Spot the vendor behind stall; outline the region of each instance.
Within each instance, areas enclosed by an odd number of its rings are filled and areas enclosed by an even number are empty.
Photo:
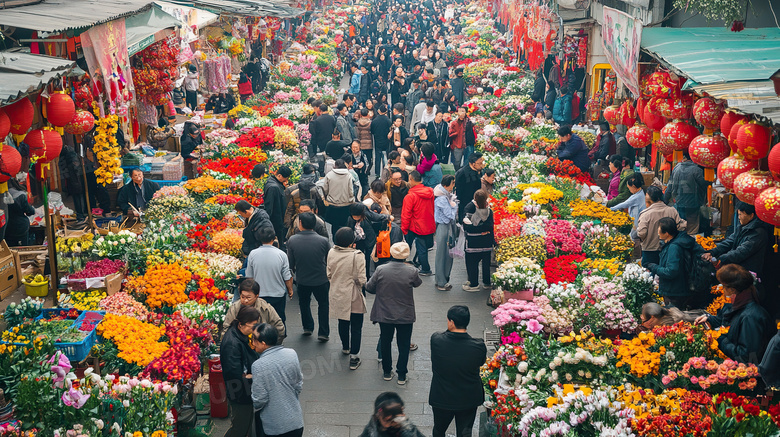
[[[184,123],[183,133],[180,140],[181,144],[181,155],[183,159],[190,160],[198,159],[191,154],[202,144],[203,140],[201,136],[201,130],[199,125],[193,122],[188,121]]]
[[[228,92],[221,92],[212,95],[208,100],[205,107],[206,112],[213,111],[214,114],[222,114],[227,113],[236,106],[235,100],[232,94]]]
[[[155,192],[160,189],[159,185],[155,182],[145,180],[142,170],[136,168],[131,171],[130,175],[132,180],[130,184],[126,185],[119,190],[117,197],[117,205],[125,216],[137,216],[135,209],[140,211],[146,208],[147,204],[152,198]]]
[[[15,202],[8,205],[8,216],[7,225],[5,233],[5,240],[10,247],[25,246],[29,244],[29,234],[30,222],[27,216],[31,216],[35,214],[34,208],[28,203],[27,192],[15,178],[8,180],[9,193]]]

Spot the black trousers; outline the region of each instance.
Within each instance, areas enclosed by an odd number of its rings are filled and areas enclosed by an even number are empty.
[[[483,252],[472,253],[466,252],[465,255],[465,259],[468,281],[471,287],[479,286],[478,276],[479,264],[482,263],[482,281],[484,284],[489,286],[491,283],[491,274],[490,269],[491,255],[491,251],[487,251]]]
[[[342,350],[349,350],[351,355],[358,355],[360,351],[362,338],[362,330],[364,319],[364,313],[350,313],[350,320],[338,320],[338,331],[342,344]]]
[[[190,109],[194,111],[197,107],[197,91],[194,91],[186,90],[185,95],[186,104]]]
[[[448,410],[432,407],[433,414],[434,418],[433,437],[445,437],[447,429],[454,418],[456,423],[456,437],[468,437],[472,436],[472,429],[475,421],[477,408],[459,411]]]
[[[259,296],[263,299],[270,305],[274,308],[286,327],[286,318],[285,311],[286,305],[287,295],[279,297],[269,297]]]
[[[225,434],[225,437],[249,437],[254,419],[253,404],[237,404],[229,400],[231,426]]]
[[[90,199],[90,205],[92,209],[98,207],[107,213],[111,211],[111,199],[105,186],[101,184],[97,184],[96,177],[94,172],[88,172],[86,173]]]
[[[399,353],[396,368],[398,375],[406,375],[408,371],[407,367],[410,350],[411,339],[413,324],[392,324],[380,322],[380,346],[382,357],[382,366],[384,374],[392,371],[392,342],[394,334],[397,332],[397,336],[396,341]]]
[[[329,282],[316,286],[309,286],[298,284],[297,288],[303,328],[306,331],[314,331],[314,322],[311,307],[311,301],[312,295],[317,300],[318,310],[318,335],[328,337],[330,332],[329,327]]]

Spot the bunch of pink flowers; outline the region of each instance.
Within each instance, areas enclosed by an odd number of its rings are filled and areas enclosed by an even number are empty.
[[[526,301],[510,299],[491,313],[494,319],[494,325],[503,329],[506,325],[514,324],[520,329],[524,328],[535,334],[541,331],[546,321],[539,306],[532,301]]]
[[[546,224],[546,236],[545,241],[548,254],[555,255],[566,253],[582,253],[582,244],[585,237],[573,224],[566,220],[549,220]]]

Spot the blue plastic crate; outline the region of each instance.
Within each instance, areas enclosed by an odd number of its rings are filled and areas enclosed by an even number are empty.
[[[181,180],[150,180],[156,183],[161,187],[166,186],[174,186],[178,185],[183,182],[187,181],[187,177],[183,176]]]
[[[96,329],[92,329],[84,339],[76,343],[54,343],[55,348],[63,353],[71,361],[79,362],[85,359],[89,354],[96,341]],[[81,325],[83,321],[79,320],[72,326],[77,330]]]
[[[117,225],[121,224],[122,220],[122,219],[121,215],[116,217],[95,217],[94,220],[96,226],[99,227],[105,227],[106,224],[112,222],[116,223]]]

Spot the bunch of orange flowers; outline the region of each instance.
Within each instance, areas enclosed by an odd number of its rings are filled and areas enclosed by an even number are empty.
[[[630,373],[640,378],[650,374],[657,375],[660,367],[660,357],[666,353],[665,347],[661,347],[659,352],[651,352],[650,349],[655,343],[655,338],[653,334],[642,332],[638,336],[631,340],[622,342],[618,348],[617,359],[619,360],[615,366],[619,368],[626,365],[630,367]]]
[[[146,295],[146,305],[153,309],[165,306],[173,307],[188,300],[188,296],[186,292],[187,286],[192,278],[191,272],[181,266],[177,263],[167,264],[163,263],[152,266],[147,270],[139,284],[136,293]]]
[[[197,178],[189,180],[184,184],[184,188],[193,194],[198,194],[211,193],[212,195],[221,194],[230,186],[230,182],[218,180],[210,176],[202,176]]]
[[[163,354],[169,347],[168,343],[158,341],[165,332],[164,327],[159,327],[149,323],[142,322],[132,317],[118,315],[107,313],[97,328],[97,332],[104,338],[112,340],[119,350],[118,357],[129,363],[141,366],[145,366]]]

